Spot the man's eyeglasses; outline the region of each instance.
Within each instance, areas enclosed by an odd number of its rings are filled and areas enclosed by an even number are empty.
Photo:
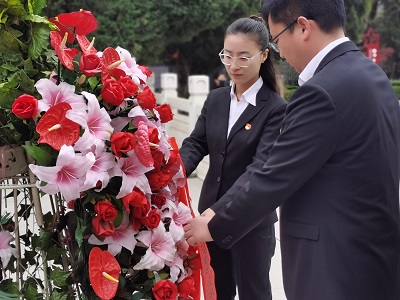
[[[224,49],[222,49],[219,54],[220,59],[223,64],[229,66],[233,64],[235,59],[238,66],[242,68],[246,68],[249,66],[250,62],[250,60],[254,59],[254,58],[257,54],[251,57],[240,56],[238,57],[234,57],[228,54],[225,54],[223,53]],[[259,54],[260,54],[264,51],[260,51]]]
[[[275,42],[279,36],[285,32],[287,30],[293,26],[297,21],[297,19],[290,23],[280,32],[273,38],[271,40],[270,45],[272,49],[278,53],[280,52],[280,50],[279,45]]]

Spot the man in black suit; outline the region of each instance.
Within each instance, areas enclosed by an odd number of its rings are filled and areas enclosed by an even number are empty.
[[[400,281],[398,272],[400,249],[399,216],[399,170],[400,112],[398,101],[387,77],[379,67],[361,53],[354,43],[348,40],[344,33],[345,13],[343,0],[270,0],[264,2],[262,11],[281,56],[299,72],[299,88],[293,95],[288,104],[280,135],[272,149],[268,160],[259,170],[243,174],[249,178],[239,189],[235,185],[214,205],[201,216],[194,219],[185,227],[186,237],[191,245],[206,240],[212,240],[222,248],[229,248],[241,239],[269,213],[280,205],[280,228],[284,289],[289,300],[399,300],[400,296],[397,291]]]

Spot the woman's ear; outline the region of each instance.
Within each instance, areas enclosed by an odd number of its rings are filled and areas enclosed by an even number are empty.
[[[263,64],[268,57],[269,53],[269,49],[268,48],[264,50],[262,54],[262,62]]]

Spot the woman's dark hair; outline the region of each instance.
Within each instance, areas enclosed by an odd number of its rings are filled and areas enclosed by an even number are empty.
[[[338,28],[344,28],[345,24],[346,16],[344,2],[343,0],[266,0],[262,2],[261,12],[263,17],[267,21],[269,16],[275,23],[283,23],[288,25],[299,17],[302,16],[315,21],[323,32],[329,33]],[[293,27],[289,29],[292,31]]]
[[[243,34],[253,36],[255,41],[260,45],[260,50],[263,51],[269,48],[269,33],[267,28],[261,15],[253,15],[246,18],[242,18],[238,19],[231,24],[226,30],[225,37],[228,35]],[[273,62],[273,56],[270,50],[266,60],[261,64],[260,73],[264,83],[271,88],[274,92],[279,93],[279,89],[276,78],[275,70]]]

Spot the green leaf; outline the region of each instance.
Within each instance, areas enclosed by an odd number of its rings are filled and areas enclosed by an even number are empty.
[[[50,298],[50,300],[67,300],[68,298],[68,292],[59,292],[56,290],[54,290],[51,295]]]
[[[67,271],[67,272],[62,270],[58,268],[57,268],[53,270],[52,270],[49,276],[55,286],[60,287],[66,286],[68,285],[66,282],[66,281],[69,276],[71,272]]]
[[[93,77],[89,77],[88,82],[91,88],[91,90],[94,90],[98,84],[99,82],[99,81],[96,77],[92,76]]]
[[[12,105],[17,97],[21,95],[23,93],[16,89],[19,83],[17,79],[15,78],[10,81],[3,84],[0,84],[0,107],[2,108],[6,108],[11,109]]]
[[[21,70],[20,73],[20,86],[19,86],[21,91],[28,94],[32,94],[35,92],[35,88],[34,87],[35,81],[29,78],[29,76],[24,72],[26,71]]]
[[[143,299],[141,298],[145,295],[143,293],[139,292],[133,292],[135,293],[131,296],[133,297],[130,297],[130,300],[138,300]]]
[[[78,244],[79,248],[80,247],[82,246],[83,238],[84,231],[85,231],[87,226],[83,225],[82,224],[82,220],[78,218],[77,227],[75,233],[75,239]]]
[[[17,300],[21,299],[20,298],[19,294],[12,294],[0,291],[0,299]]]
[[[24,295],[24,299],[29,300],[35,300],[39,299],[38,294],[37,286],[34,280],[29,280],[25,281],[22,291],[22,292]],[[29,278],[32,279],[32,278],[33,277]]]
[[[20,0],[2,0],[2,4],[5,5],[6,5],[6,13],[9,15],[21,18],[26,14],[25,8],[24,7]]]
[[[52,165],[55,160],[55,158],[48,152],[42,148],[38,146],[34,145],[29,146],[23,145],[23,146],[27,153],[29,155],[35,160],[37,165],[44,166],[48,166]]]
[[[7,212],[2,216],[1,217],[1,224],[3,225],[7,223],[12,216],[9,212]]]
[[[49,35],[50,29],[46,24],[40,23],[33,23],[32,26],[32,40],[28,47],[28,51],[29,55],[32,59],[36,59],[41,55],[42,51],[48,47],[49,43]]]
[[[30,78],[37,74],[39,71],[33,67],[32,60],[29,58],[23,62],[24,70],[26,73]]]
[[[20,295],[19,291],[19,287],[17,282],[13,282],[12,279],[6,279],[1,282],[0,289],[3,293],[7,293],[11,295]],[[7,298],[0,298],[1,299],[9,299]]]
[[[29,13],[38,15],[42,12],[43,8],[45,8],[47,4],[47,0],[28,0]]]
[[[1,43],[0,44],[0,53],[2,53],[2,55],[15,54],[20,54],[21,50],[19,40],[14,37],[10,32],[2,28],[0,28]]]
[[[65,254],[65,250],[59,246],[55,244],[54,243],[47,251],[47,260],[59,260],[62,255]]]
[[[34,235],[32,238],[32,248],[36,250],[45,250],[49,249],[50,246],[51,248],[51,241],[53,233],[51,232],[41,232],[39,236],[38,235]]]

